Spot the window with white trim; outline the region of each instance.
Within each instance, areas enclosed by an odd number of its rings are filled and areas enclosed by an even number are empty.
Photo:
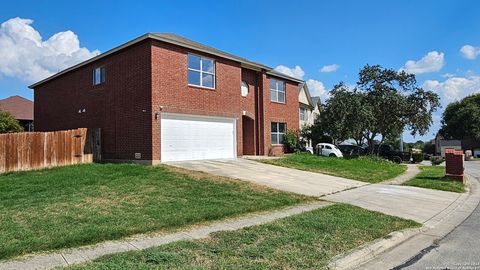
[[[274,122],[272,122],[271,125],[271,144],[283,144],[284,142],[286,131],[286,123]]]
[[[305,121],[306,121],[307,117],[307,110],[305,108],[301,107],[299,110],[299,112],[300,120]]]
[[[188,84],[191,85],[197,86],[214,89],[215,87],[215,60],[207,58],[192,54],[188,54]]]
[[[249,88],[247,83],[244,81],[242,81],[241,84],[241,94],[244,98],[245,97],[247,96],[249,92]]]
[[[285,85],[284,81],[279,80],[271,78],[270,79],[270,93],[271,101],[281,103],[285,103]]]
[[[105,82],[105,67],[98,67],[93,70],[93,85],[98,85]]]

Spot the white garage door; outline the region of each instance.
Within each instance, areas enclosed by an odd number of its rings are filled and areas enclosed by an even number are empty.
[[[213,159],[235,158],[236,154],[236,119],[193,116],[174,114],[162,114],[161,125],[161,162],[190,160]]]

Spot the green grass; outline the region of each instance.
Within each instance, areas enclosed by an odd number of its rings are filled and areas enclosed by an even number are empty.
[[[460,192],[465,192],[465,186],[463,183],[449,179],[445,177],[445,167],[429,166],[420,167],[421,172],[415,177],[411,179],[404,183],[404,185],[413,186],[424,188],[455,192],[462,193]]]
[[[135,234],[163,230],[172,230],[184,226],[221,219],[250,212],[273,209],[291,205],[313,199],[288,193],[276,191],[242,182],[195,172],[190,172],[165,166],[151,167],[127,164],[90,164],[35,171],[0,175],[0,259],[33,252],[85,245]]]
[[[274,165],[327,174],[371,183],[375,183],[390,179],[402,174],[406,171],[406,166],[395,164],[389,161],[364,157],[354,159],[350,159],[327,157],[319,156],[308,154],[295,154],[291,155],[288,155],[283,158],[268,160],[262,160],[262,162]]]
[[[391,232],[420,225],[414,222],[348,205],[338,204],[279,220],[268,224],[251,227],[236,231],[215,233],[206,239],[187,241],[182,241],[141,251],[122,253],[102,257],[92,262],[67,268],[71,270],[116,269],[324,269],[333,257],[378,238],[384,238]]]

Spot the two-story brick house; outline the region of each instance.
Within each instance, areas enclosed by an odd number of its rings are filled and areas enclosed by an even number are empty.
[[[102,158],[106,160],[132,160],[152,164],[164,161],[229,158],[245,155],[260,155],[277,154],[283,151],[282,144],[286,129],[299,129],[298,90],[302,81],[276,72],[271,68],[201,44],[173,34],[153,34],[149,33],[32,85],[35,101],[34,113],[37,131],[61,130],[81,127],[102,128]]]

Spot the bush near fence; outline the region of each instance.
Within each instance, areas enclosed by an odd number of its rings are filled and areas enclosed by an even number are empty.
[[[51,132],[30,132],[18,133],[0,134],[0,173],[31,170],[38,169],[75,164],[90,163],[101,160],[100,141],[100,129],[94,129],[81,128],[77,129]]]

